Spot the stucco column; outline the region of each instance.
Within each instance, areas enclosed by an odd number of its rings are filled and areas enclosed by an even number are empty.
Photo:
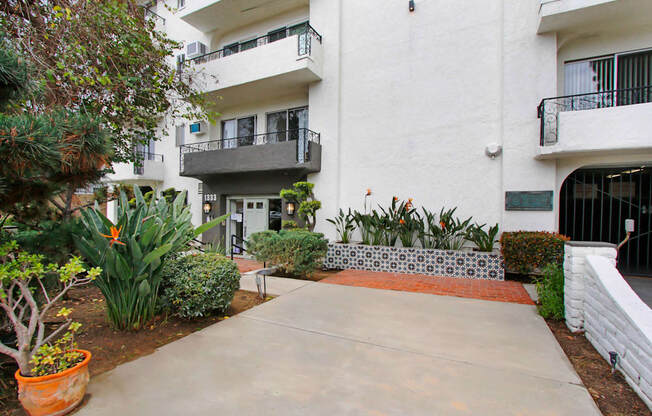
[[[617,250],[616,245],[610,243],[598,242],[582,242],[572,241],[566,243],[564,249],[564,296],[565,316],[566,324],[572,332],[577,332],[584,329],[584,321],[585,279],[587,279],[586,262],[586,256],[591,255],[596,255],[605,257],[615,264],[617,255]]]

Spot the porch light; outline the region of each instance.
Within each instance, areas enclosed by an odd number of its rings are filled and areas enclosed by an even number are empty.
[[[414,0],[409,0],[409,11],[412,12],[415,10],[415,4]]]
[[[211,213],[212,206],[210,202],[204,202],[203,207],[203,213],[207,215]]]
[[[293,202],[290,202],[286,203],[286,211],[289,216],[293,216],[295,211],[295,205]]]

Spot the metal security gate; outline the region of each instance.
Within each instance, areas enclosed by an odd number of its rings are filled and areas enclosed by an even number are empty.
[[[562,186],[560,194],[560,232],[577,241],[603,241],[617,244],[625,238],[625,220],[630,218],[635,220],[635,231],[628,242],[618,252],[618,268],[623,274],[634,275],[652,275],[652,166],[640,166],[609,168],[586,168],[575,171],[568,177]]]

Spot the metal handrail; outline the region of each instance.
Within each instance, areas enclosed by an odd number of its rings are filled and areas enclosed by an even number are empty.
[[[139,160],[143,160],[156,161],[164,162],[164,155],[155,153],[147,152],[136,151],[134,154]]]
[[[238,53],[274,42],[269,40],[273,34],[268,34],[246,41],[231,45],[215,51],[209,52],[205,54],[186,60],[184,64],[189,65],[192,63],[199,64],[208,62],[217,59],[233,55]],[[305,24],[305,31],[296,33],[290,36],[299,35],[299,55],[311,54],[310,42],[309,39],[314,37],[320,44],[322,41],[322,37],[307,21]],[[301,42],[301,36],[306,36],[306,46],[302,47]],[[286,28],[286,37],[290,37],[289,32],[290,28]],[[252,45],[242,50],[242,46],[247,44]],[[237,47],[237,50],[233,49]]]
[[[577,111],[631,105],[652,102],[652,85],[646,86],[578,94],[547,98],[544,98],[537,107],[537,115],[540,120],[540,145],[544,146],[556,144],[558,139],[557,134],[558,115],[560,112]]]
[[[240,253],[237,254],[239,254],[243,253],[247,251],[245,247],[246,241],[242,238],[232,233],[231,237],[230,252],[230,257],[232,261],[234,258],[234,247],[240,249]],[[239,241],[242,245],[235,244]]]

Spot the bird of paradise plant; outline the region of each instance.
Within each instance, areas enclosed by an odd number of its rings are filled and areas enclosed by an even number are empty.
[[[108,319],[115,328],[123,330],[135,330],[141,328],[154,317],[157,302],[163,264],[169,254],[183,249],[191,239],[224,221],[228,214],[204,224],[196,229],[192,226],[190,209],[185,203],[185,191],[179,194],[171,204],[164,198],[152,198],[148,204],[138,187],[134,187],[135,205],[131,206],[125,194],[121,191],[118,202],[118,222],[114,224],[100,212],[99,207],[90,208],[82,211],[82,223],[85,229],[76,241],[79,250],[90,265],[102,267],[102,273],[95,281],[106,300]]]

